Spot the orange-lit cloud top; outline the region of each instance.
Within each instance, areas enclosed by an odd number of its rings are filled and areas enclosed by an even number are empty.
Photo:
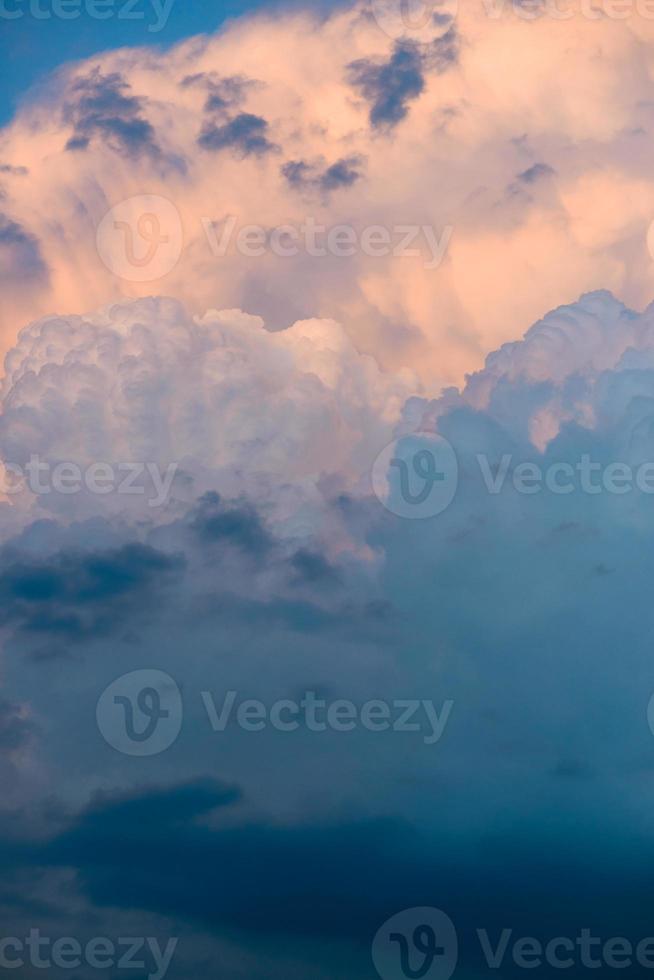
[[[121,299],[161,293],[181,299],[192,311],[241,307],[277,330],[309,317],[338,320],[359,351],[374,355],[385,370],[412,369],[430,391],[480,367],[487,352],[518,336],[545,311],[592,288],[608,288],[635,308],[654,298],[654,264],[646,243],[654,206],[650,153],[652,49],[644,41],[654,34],[654,23],[635,11],[625,19],[591,18],[579,8],[571,19],[555,19],[548,10],[534,20],[473,1],[429,30],[398,27],[391,4],[361,5],[318,24],[310,14],[246,17],[215,36],[192,39],[165,53],[147,49],[120,49],[65,68],[0,136],[0,347],[6,352],[23,325],[40,315],[81,313]]]

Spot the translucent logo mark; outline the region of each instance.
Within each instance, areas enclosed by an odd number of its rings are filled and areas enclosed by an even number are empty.
[[[374,492],[384,507],[397,516],[409,519],[423,519],[433,517],[442,512],[450,505],[456,493],[458,482],[458,462],[453,449],[449,442],[436,433],[415,433],[403,437],[387,446],[377,458],[372,469],[372,481]]]
[[[444,34],[450,28],[458,13],[458,0],[372,0],[372,11],[376,21],[385,34],[395,40],[403,39],[428,44]]]
[[[378,975],[384,980],[449,980],[456,968],[458,956],[458,942],[455,928],[450,918],[439,909],[428,907],[418,907],[399,912],[384,923],[378,931],[372,943],[372,960]]]
[[[155,195],[138,195],[125,200],[112,207],[99,223],[96,234],[96,244],[99,256],[109,271],[123,279],[133,282],[150,282],[164,277],[176,266],[182,251],[183,233],[180,215],[174,204],[166,198]]]
[[[99,699],[96,712],[97,725],[106,742],[122,754],[142,757],[160,754],[175,742],[181,730],[183,715],[182,698],[176,682],[166,673],[156,670],[138,670],[119,677],[108,686]]]

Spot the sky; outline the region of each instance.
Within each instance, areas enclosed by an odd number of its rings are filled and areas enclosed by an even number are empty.
[[[81,3],[70,7],[71,20],[55,16],[58,9],[56,2],[14,2],[7,0],[2,7],[10,16],[3,15],[3,29],[0,33],[0,53],[2,64],[2,91],[0,97],[0,124],[8,123],[20,103],[34,86],[47,85],[47,77],[64,63],[88,57],[100,51],[126,46],[157,45],[165,47],[192,35],[214,31],[227,20],[241,15],[260,6],[278,10],[277,0],[194,0],[190,3],[165,3],[153,6],[143,0],[130,5],[124,0],[104,7],[104,11],[113,10],[115,16],[98,18],[89,14],[95,10]]]
[[[38,19],[28,4],[14,20],[7,0],[0,43],[6,47],[0,158],[0,968],[23,978],[287,980],[472,980],[614,971],[645,978],[654,967],[651,877],[654,735],[651,582],[654,574],[654,184],[651,177],[654,20],[645,5],[521,4],[358,0],[336,6],[173,4],[160,32],[118,16]]]

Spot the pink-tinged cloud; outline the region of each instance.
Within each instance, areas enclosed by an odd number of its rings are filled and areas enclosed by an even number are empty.
[[[608,288],[638,309],[654,298],[654,265],[646,243],[654,202],[649,154],[651,62],[646,44],[651,25],[635,13],[626,19],[519,17],[508,7],[499,15],[491,3],[466,3],[429,35],[390,37],[397,26],[392,5],[379,2],[333,14],[319,29],[310,13],[245,17],[214,36],[194,38],[167,52],[125,48],[61,69],[48,90],[28,103],[0,138],[3,223],[0,227],[0,334],[6,351],[25,322],[50,313],[79,314],[116,300],[158,293],[177,297],[193,312],[236,307],[263,317],[271,330],[310,318],[338,320],[359,351],[373,355],[388,370],[410,367],[433,389],[480,367],[487,352],[516,337],[545,310],[594,288]],[[250,224],[278,234],[276,248],[243,231]],[[165,237],[170,254],[148,269],[148,250],[155,252]],[[314,229],[339,227],[327,248]],[[145,195],[150,205],[142,207],[121,202]],[[162,212],[150,207],[153,198],[165,198]]]

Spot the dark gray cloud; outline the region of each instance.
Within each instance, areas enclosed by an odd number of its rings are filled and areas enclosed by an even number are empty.
[[[277,149],[276,145],[268,138],[269,124],[264,118],[253,114],[242,112],[227,122],[208,121],[204,125],[198,140],[199,145],[205,149],[215,152],[230,149],[240,157],[255,156],[261,156]]]
[[[14,848],[14,865],[27,858],[46,866],[74,868],[85,892],[96,906],[133,907],[192,920],[213,928],[235,927],[249,931],[364,938],[399,897],[415,894],[418,881],[426,894],[433,868],[427,860],[421,868],[420,853],[409,827],[391,820],[364,820],[338,824],[292,824],[288,826],[245,822],[236,809],[240,796],[237,788],[216,781],[200,780],[163,789],[141,790],[122,796],[98,798],[75,819],[68,830],[41,846],[27,843]],[[216,811],[228,811],[231,826],[220,829],[206,825],[200,819]]]
[[[14,282],[46,280],[47,276],[47,267],[42,257],[40,248],[37,238],[26,230],[22,226],[0,212],[0,281],[9,289]]]
[[[146,545],[131,543],[118,548],[88,552],[64,551],[42,559],[16,553],[15,549],[7,548],[3,554],[3,569],[0,575],[0,621],[22,632],[39,636],[57,646],[62,641],[79,641],[121,629],[127,616],[133,621],[162,586],[176,577],[183,567],[183,560],[178,556],[169,556]]]
[[[159,156],[160,152],[153,127],[144,115],[144,99],[130,93],[131,87],[118,72],[104,75],[96,68],[89,75],[76,79],[70,87],[64,111],[65,120],[73,126],[73,134],[65,145],[68,150],[82,150],[87,148],[93,138],[97,137],[118,152],[134,158],[144,155]]]
[[[518,175],[518,180],[527,184],[532,184],[544,177],[550,176],[555,174],[555,170],[550,166],[544,163],[536,163]]]
[[[260,84],[243,76],[221,76],[213,71],[186,76],[181,83],[184,88],[199,88],[207,92],[204,108],[204,121],[197,143],[206,150],[216,152],[228,149],[242,157],[263,155],[279,148],[269,139],[269,123],[264,118],[253,113],[239,110],[249,90]]]
[[[342,580],[339,570],[329,563],[323,555],[315,551],[302,548],[292,556],[291,563],[298,584],[315,584],[321,586],[327,586],[336,584]]]
[[[224,589],[209,595],[204,603],[197,603],[195,607],[205,622],[235,627],[250,626],[275,633],[288,632],[300,635],[328,636],[345,641],[376,642],[381,646],[389,643],[396,635],[392,604],[382,601],[356,601],[325,605],[308,599],[299,599],[282,596],[267,600],[252,600]],[[303,584],[318,590],[319,582],[309,582],[305,579]],[[319,588],[324,589],[324,581]]]
[[[360,59],[348,65],[348,77],[350,82],[370,104],[370,123],[375,128],[392,128],[407,116],[410,102],[418,98],[425,89],[425,77],[428,72],[441,73],[457,62],[459,49],[459,39],[455,27],[451,26],[444,34],[427,46],[419,47],[409,42],[396,41],[391,58],[385,63],[370,59]]]
[[[0,844],[0,862],[8,877],[27,867],[74,870],[79,887],[96,909],[130,909],[135,925],[143,913],[165,915],[178,928],[186,921],[218,934],[235,933],[249,944],[260,936],[282,936],[293,945],[315,938],[354,943],[367,951],[378,927],[399,909],[428,906],[444,909],[456,924],[459,940],[459,969],[463,975],[480,976],[488,970],[475,930],[485,928],[495,945],[507,923],[514,936],[577,937],[584,927],[605,939],[619,934],[636,942],[651,934],[650,866],[654,858],[653,846],[640,841],[639,863],[602,861],[605,845],[601,831],[587,826],[571,829],[549,825],[545,816],[517,829],[492,826],[478,830],[472,848],[465,848],[456,832],[426,833],[404,819],[346,815],[322,822],[312,819],[278,822],[245,818],[239,788],[216,780],[202,779],[161,788],[142,788],[121,794],[100,796],[71,820],[67,828],[44,841],[17,839]],[[525,972],[508,954],[503,963],[502,976],[519,977]],[[635,966],[629,976],[648,976],[648,970]],[[561,878],[566,880],[566,901],[561,901]],[[446,809],[435,820],[447,825]],[[369,976],[362,966],[355,976]]]
[[[425,67],[430,71],[441,73],[447,70],[458,61],[459,51],[459,36],[455,26],[451,25],[447,31],[429,45],[423,55]]]
[[[327,166],[324,161],[312,164],[302,161],[289,161],[281,167],[281,171],[285,179],[292,187],[304,191],[316,191],[327,194],[340,188],[350,187],[362,178],[363,157],[356,155],[342,158]]]
[[[12,753],[30,743],[37,727],[26,715],[23,708],[19,705],[0,698],[0,753]]]
[[[422,55],[415,46],[397,42],[389,62],[380,64],[370,59],[359,59],[348,66],[350,82],[370,104],[370,122],[374,128],[393,127],[407,116],[409,102],[419,97],[425,86]]]
[[[273,544],[273,538],[263,524],[256,510],[246,502],[238,504],[225,504],[218,493],[210,492],[203,496],[189,516],[190,526],[198,539],[205,545],[218,544],[231,545],[253,556],[262,557],[271,551]]]
[[[243,76],[229,76],[223,77],[213,72],[208,72],[186,76],[181,83],[183,88],[198,87],[205,89],[208,93],[204,108],[207,113],[220,112],[234,107],[240,104],[249,89],[258,83]]]

